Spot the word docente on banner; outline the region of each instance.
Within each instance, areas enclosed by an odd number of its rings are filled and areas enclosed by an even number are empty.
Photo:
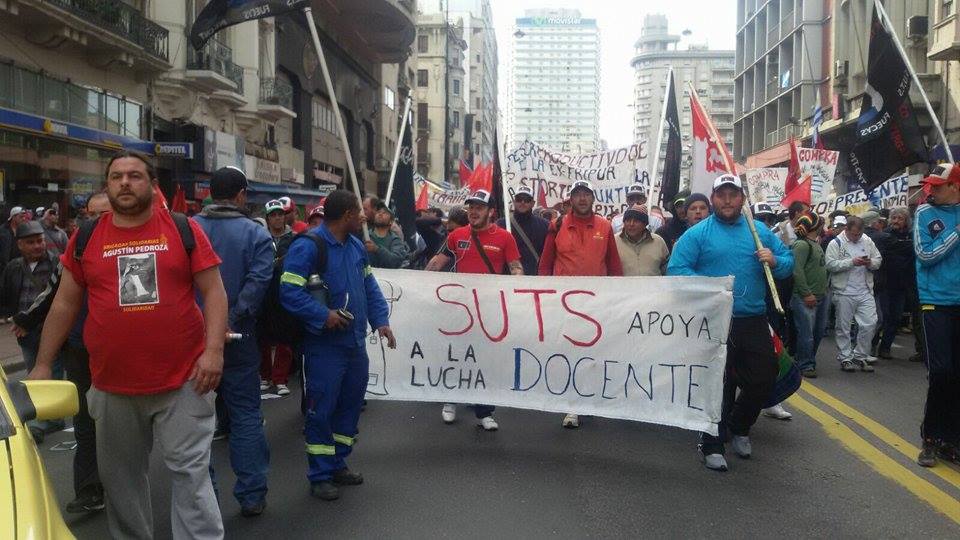
[[[391,309],[390,323],[398,339],[397,349],[387,349],[374,333],[369,336],[367,347],[370,358],[368,397],[392,400],[485,404],[650,422],[716,434],[720,417],[727,337],[732,309],[732,278],[646,277],[615,278],[476,275],[377,269],[375,274]]]

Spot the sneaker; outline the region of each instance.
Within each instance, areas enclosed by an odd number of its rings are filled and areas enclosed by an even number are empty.
[[[802,372],[801,373],[803,377],[808,378],[817,378],[817,372],[815,368],[809,368],[802,370]]]
[[[937,445],[935,441],[924,440],[922,449],[918,456],[917,461],[918,464],[923,467],[934,467],[937,463]]]
[[[577,414],[566,414],[562,421],[562,427],[570,429],[574,429],[579,427],[579,418]]]
[[[260,391],[263,392],[269,390],[269,389],[271,385],[270,381],[269,381],[262,379],[260,381]]]
[[[276,394],[280,396],[285,396],[290,394],[290,390],[286,384],[277,384],[276,387]]]
[[[723,454],[709,454],[707,455],[701,454],[701,459],[707,469],[723,472],[728,471],[728,466]]]
[[[65,510],[69,513],[88,513],[100,511],[105,508],[105,504],[103,494],[101,489],[89,489],[87,492],[79,495],[73,500],[66,505]]]
[[[865,359],[854,359],[853,363],[863,372],[874,372],[875,370],[871,362],[870,362]]]
[[[264,500],[250,506],[241,506],[241,516],[246,517],[255,517],[261,515],[264,511],[266,507],[266,501]]]
[[[871,365],[877,362],[878,358],[877,356],[868,355],[868,356],[862,358],[862,360],[866,363]]]
[[[362,474],[351,471],[347,468],[345,468],[334,472],[332,476],[332,480],[335,485],[348,486],[353,486],[363,484],[363,479]]]
[[[492,416],[488,416],[479,420],[479,425],[486,431],[495,431],[499,428],[498,424]]]
[[[763,409],[763,414],[765,416],[781,420],[792,420],[792,414],[784,409],[780,403],[775,406]]]
[[[327,501],[337,500],[339,497],[339,491],[332,481],[322,481],[320,482],[311,483],[310,492],[311,496]]]
[[[733,435],[731,438],[731,446],[733,450],[740,458],[749,459],[752,453],[752,448],[750,440],[748,436],[739,436]]]
[[[444,404],[442,411],[442,418],[444,423],[448,424],[452,424],[456,419],[456,408],[454,404]]]
[[[857,369],[857,365],[851,360],[843,360],[840,364],[840,369],[845,372],[855,372]]]

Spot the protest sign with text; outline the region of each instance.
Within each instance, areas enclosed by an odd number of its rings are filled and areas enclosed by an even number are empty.
[[[861,189],[857,190],[813,204],[813,209],[817,214],[826,215],[836,210],[844,210],[853,215],[861,215],[872,207],[883,208],[891,208],[899,206],[907,206],[909,187],[909,175],[904,175],[889,180],[880,185],[869,193]]]
[[[649,187],[650,176],[646,169],[648,158],[645,142],[637,142],[628,147],[590,154],[577,155],[557,152],[530,141],[526,141],[504,157],[503,174],[510,199],[519,186],[529,186],[535,194],[543,190],[548,205],[553,206],[568,198],[571,185],[578,180],[588,180],[594,185],[596,199],[595,211],[601,215],[607,215],[615,210],[621,212],[626,208],[626,188],[635,182]]]
[[[788,172],[788,168],[759,168],[746,171],[745,176],[751,203],[766,203],[770,205],[775,209],[780,207],[780,203],[785,195],[785,184]]]
[[[464,187],[460,188],[446,189],[434,183],[427,180],[419,175],[415,175],[415,192],[418,194],[426,183],[428,190],[428,197],[427,199],[428,207],[435,207],[447,212],[453,207],[462,206],[470,193],[468,188]]]
[[[798,153],[801,177],[810,176],[812,181],[811,190],[811,201],[819,201],[826,197],[832,190],[838,160],[839,152],[825,149],[799,148]]]
[[[391,309],[390,321],[399,345],[389,350],[375,334],[369,335],[370,377],[367,397],[392,400],[484,404],[641,421],[715,433],[720,419],[727,337],[732,309],[732,278],[642,277],[538,277],[441,273],[376,269],[375,275]]]

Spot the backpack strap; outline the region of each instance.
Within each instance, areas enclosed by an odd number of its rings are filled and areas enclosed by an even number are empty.
[[[73,256],[76,261],[80,261],[92,235],[99,222],[99,217],[89,220],[82,221],[79,225],[76,242]]]
[[[177,228],[179,233],[188,258],[191,256],[192,252],[196,246],[196,242],[192,228],[189,223],[189,218],[184,214],[176,212],[169,212]]]

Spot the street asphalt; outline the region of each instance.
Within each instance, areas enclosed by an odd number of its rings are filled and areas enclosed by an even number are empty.
[[[842,373],[836,365],[832,341],[825,341],[820,353],[819,376],[785,406],[795,414],[791,422],[761,417],[751,434],[755,455],[747,461],[728,454],[731,470],[725,474],[706,470],[699,462],[694,432],[632,422],[587,417],[579,430],[562,430],[559,415],[512,409],[497,410],[500,431],[491,433],[478,430],[471,410],[461,407],[456,424],[442,424],[439,404],[371,402],[361,420],[361,433],[350,466],[366,478],[363,486],[343,488],[340,501],[324,502],[309,497],[297,394],[263,402],[272,457],[267,511],[258,518],[243,518],[231,493],[233,481],[226,441],[214,442],[214,460],[221,488],[221,505],[228,538],[378,538],[584,538],[707,537],[960,538],[960,468],[943,464],[929,471],[914,464],[911,444],[916,447],[926,385],[923,365],[905,360],[912,352],[913,336],[901,336],[893,352],[899,359],[879,361],[875,373]],[[66,432],[48,436],[41,448],[62,505],[72,498],[70,451],[50,451],[56,443],[73,438]],[[169,538],[169,488],[161,462],[154,455],[152,491],[158,538]],[[108,537],[103,513],[89,516],[65,515],[68,523],[79,539],[96,539]]]

